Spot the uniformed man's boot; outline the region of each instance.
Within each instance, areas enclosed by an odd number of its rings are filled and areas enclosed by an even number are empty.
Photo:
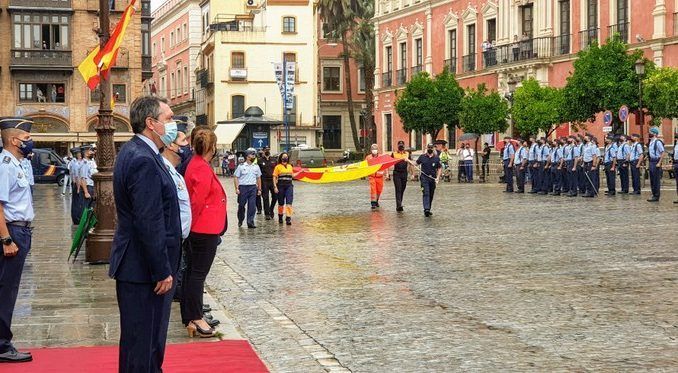
[[[286,225],[291,225],[292,223],[291,221],[291,217],[287,216],[289,217],[286,217]]]
[[[371,201],[371,209],[374,210],[377,208],[377,202],[375,201]]]
[[[283,214],[278,214],[278,220],[279,224],[283,224]]]

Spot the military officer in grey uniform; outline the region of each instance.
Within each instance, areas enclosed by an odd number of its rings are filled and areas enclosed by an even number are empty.
[[[83,162],[82,159],[82,153],[80,147],[75,147],[70,150],[74,157],[69,164],[69,172],[71,179],[71,187],[72,191],[71,202],[71,217],[74,225],[78,225],[81,216],[77,212],[81,213],[80,206],[81,191],[79,173]]]
[[[86,208],[93,207],[94,193],[94,186],[93,175],[98,172],[96,166],[92,158],[92,145],[85,145],[81,147],[84,161],[81,165],[79,173],[79,179],[81,184],[82,196],[81,200],[80,213]]]
[[[30,132],[33,121],[26,118],[0,118],[0,127],[4,148],[0,155],[0,239],[3,251],[0,257],[0,363],[11,363],[32,361],[31,353],[17,351],[12,342],[13,335],[11,329],[11,323],[24,264],[31,246],[32,232],[32,223],[34,216],[32,195],[28,176],[21,165],[22,160],[32,151],[33,143]]]
[[[674,178],[676,181],[676,191],[678,195],[678,133],[675,133],[674,136],[673,160],[673,164]],[[678,204],[678,199],[677,199],[673,201],[674,204]]]

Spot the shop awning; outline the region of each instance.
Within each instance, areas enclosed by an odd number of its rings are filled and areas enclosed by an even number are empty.
[[[218,123],[214,131],[217,137],[217,145],[226,145],[231,146],[235,140],[240,134],[246,123]]]

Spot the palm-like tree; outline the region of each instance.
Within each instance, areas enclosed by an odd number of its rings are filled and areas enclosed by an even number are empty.
[[[370,132],[370,142],[376,143],[376,128],[374,128],[373,112],[374,108],[373,92],[374,86],[374,73],[376,65],[375,54],[375,36],[374,27],[372,20],[375,11],[374,0],[354,0],[356,5],[355,8],[355,22],[357,22],[354,28],[352,44],[352,55],[358,63],[363,69],[365,84],[365,99],[366,105],[365,126]]]
[[[338,38],[342,45],[343,51],[342,56],[345,74],[344,74],[352,136],[357,151],[362,152],[354,110],[354,106],[352,94],[352,83],[350,69],[350,63],[351,49],[349,37],[352,33],[355,23],[356,17],[354,11],[356,7],[355,0],[319,0],[317,7],[318,11],[323,21],[327,26]]]

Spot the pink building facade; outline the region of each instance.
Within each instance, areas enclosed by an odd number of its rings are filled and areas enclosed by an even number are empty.
[[[421,134],[405,132],[395,109],[396,94],[417,71],[425,71],[432,75],[440,73],[445,66],[455,73],[460,84],[464,88],[483,83],[502,94],[508,94],[508,80],[520,81],[533,77],[544,85],[563,87],[573,68],[573,62],[577,53],[594,39],[603,41],[617,32],[628,43],[631,49],[639,49],[658,66],[678,66],[678,0],[508,0],[482,1],[478,0],[454,1],[387,0],[378,2],[375,16],[377,57],[375,105],[375,118],[379,144],[383,151],[391,150],[399,139],[418,149],[431,139]],[[587,125],[587,130],[600,138],[603,136],[603,126],[600,114],[596,121]],[[450,133],[446,130],[438,136],[447,140],[453,148],[462,132],[457,130]],[[670,138],[678,123],[665,120],[661,127],[665,137]],[[640,132],[639,123],[632,113],[626,128],[627,133]],[[557,135],[566,135],[573,132],[568,124],[558,128]],[[501,134],[493,134],[484,139],[492,143]],[[484,48],[483,42],[491,43],[493,48]],[[643,130],[647,134],[648,126]]]
[[[167,98],[175,114],[188,116],[194,122],[196,109],[194,96],[196,61],[200,50],[201,34],[201,18],[199,0],[168,0],[153,12],[153,19],[151,27],[151,43],[153,76],[151,84],[151,93]]]

